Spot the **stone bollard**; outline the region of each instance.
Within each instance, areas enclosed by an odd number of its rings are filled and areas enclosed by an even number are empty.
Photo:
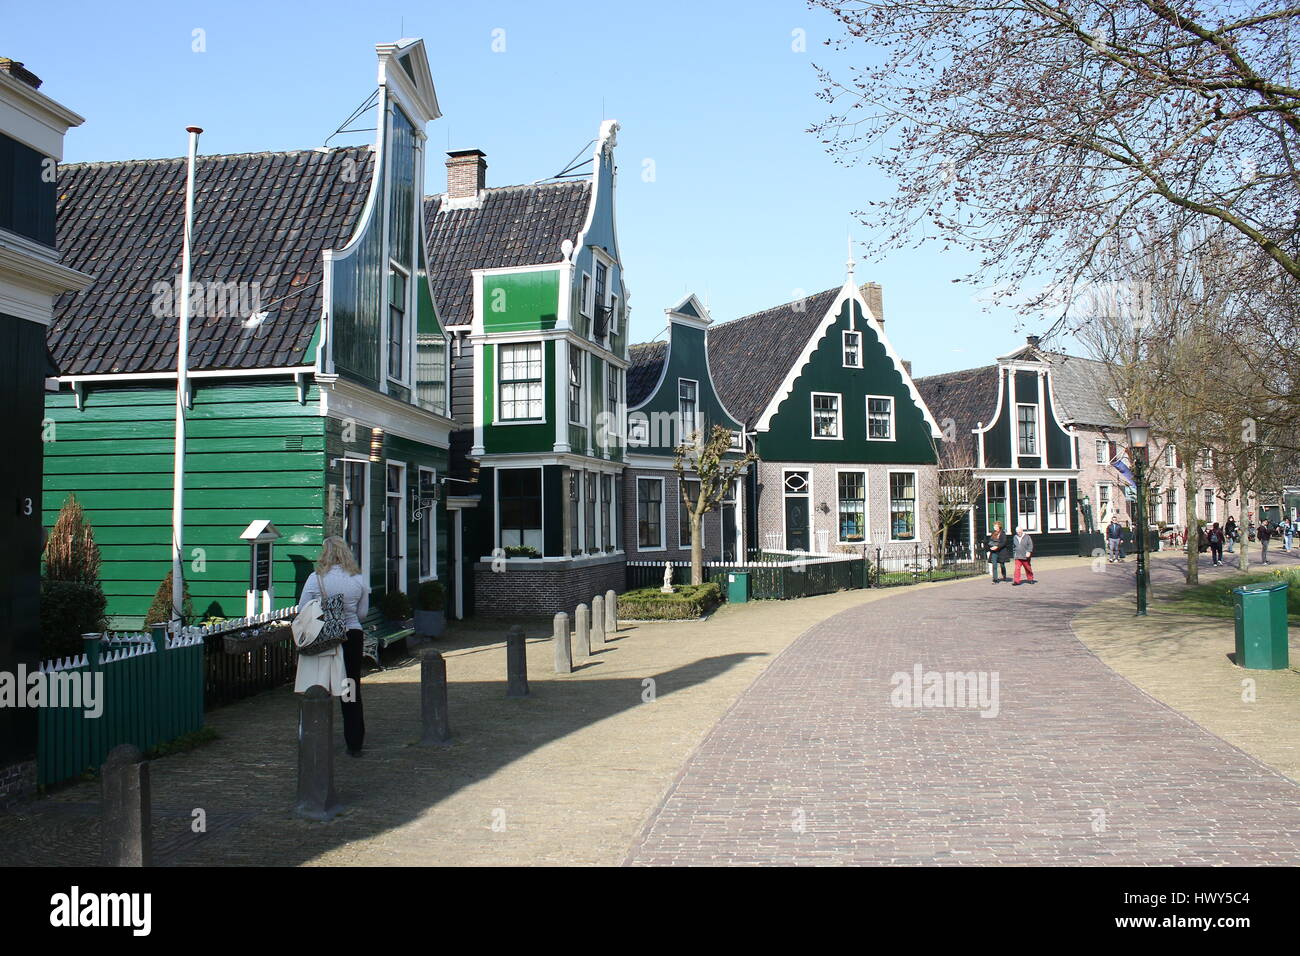
[[[333,730],[334,701],[329,692],[321,685],[312,685],[302,697],[300,707],[297,803],[294,809],[295,815],[309,820],[328,821],[344,809],[335,795],[333,773],[333,759],[334,753]]]
[[[102,801],[101,864],[105,866],[126,867],[150,866],[152,854],[151,803],[149,765],[137,747],[129,744],[123,744],[114,748],[108,755],[101,769],[101,787]]]
[[[556,674],[568,674],[572,672],[571,641],[568,622],[568,615],[563,612],[559,612],[554,615],[553,630],[554,652],[554,665]]]
[[[421,714],[422,728],[421,745],[445,744],[450,739],[446,663],[440,652],[430,648],[424,648],[419,652],[421,675]]]
[[[608,589],[605,595],[605,628],[607,635],[618,633],[617,600],[617,595],[614,589]]]
[[[516,625],[511,627],[507,637],[507,697],[523,697],[529,695],[525,637],[521,627]]]
[[[575,632],[576,638],[575,655],[576,659],[584,659],[591,656],[590,613],[586,604],[579,604],[575,613]]]
[[[591,644],[593,648],[602,648],[605,644],[605,615],[603,597],[597,596],[593,598],[591,614]]]

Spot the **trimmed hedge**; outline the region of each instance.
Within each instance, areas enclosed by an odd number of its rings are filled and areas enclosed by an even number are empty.
[[[664,594],[656,587],[644,588],[627,592],[618,596],[618,611],[620,619],[639,620],[683,620],[703,617],[722,603],[722,588],[716,581],[698,585],[678,585],[672,594]]]

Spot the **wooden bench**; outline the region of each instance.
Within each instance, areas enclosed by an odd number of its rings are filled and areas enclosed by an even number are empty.
[[[392,644],[402,641],[415,633],[414,628],[395,625],[374,615],[363,622],[364,641],[363,646],[363,659],[370,659],[377,670],[384,670],[381,660],[383,650]]]

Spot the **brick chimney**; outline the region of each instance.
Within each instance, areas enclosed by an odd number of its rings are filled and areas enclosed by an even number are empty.
[[[484,189],[487,165],[485,154],[479,149],[452,150],[447,153],[447,196],[452,199],[476,198],[480,190]]]
[[[884,321],[882,295],[882,289],[879,283],[869,282],[862,285],[860,289],[873,314],[883,326]]]
[[[1027,335],[1026,338],[1027,345],[1033,347],[1038,347],[1041,338],[1037,335]]]
[[[0,57],[0,71],[7,74],[37,90],[43,82],[34,74],[24,68],[24,64],[8,58]]]

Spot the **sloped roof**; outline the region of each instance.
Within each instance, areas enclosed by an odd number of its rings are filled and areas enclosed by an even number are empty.
[[[981,423],[988,424],[996,413],[998,386],[998,366],[990,365],[914,379],[914,384],[942,429],[947,418],[954,421],[955,436],[968,435]]]
[[[631,345],[628,351],[630,365],[627,372],[626,401],[629,408],[636,407],[648,398],[658,382],[669,351],[667,340]]]
[[[1041,351],[1041,356],[1052,368],[1052,385],[1058,415],[1062,420],[1082,425],[1095,425],[1122,428],[1125,423],[1119,409],[1110,403],[1116,392],[1113,381],[1105,363],[1096,360],[1054,352]]]
[[[785,379],[813,332],[840,293],[842,287],[836,287],[804,298],[712,326],[708,338],[709,359],[712,377],[722,403],[739,422],[752,427]]]
[[[439,315],[445,326],[470,325],[473,307],[471,269],[533,266],[562,261],[561,243],[567,238],[576,242],[587,216],[592,190],[589,179],[483,189],[477,202],[467,205],[447,204],[445,194],[425,197],[424,212],[432,266],[430,276]]]
[[[321,314],[322,251],[344,246],[355,230],[370,186],[373,156],[367,146],[338,149],[200,156],[196,165],[195,214],[192,277],[195,282],[246,283],[257,290],[267,318],[255,327],[245,327],[245,315],[192,315],[190,326],[190,367],[197,370],[290,366],[312,362],[306,351]],[[59,166],[57,242],[65,264],[97,277],[85,291],[60,295],[46,341],[64,375],[173,371],[176,360],[175,316],[154,317],[153,285],[158,282],[177,284],[181,263],[186,161],[181,158]]]

